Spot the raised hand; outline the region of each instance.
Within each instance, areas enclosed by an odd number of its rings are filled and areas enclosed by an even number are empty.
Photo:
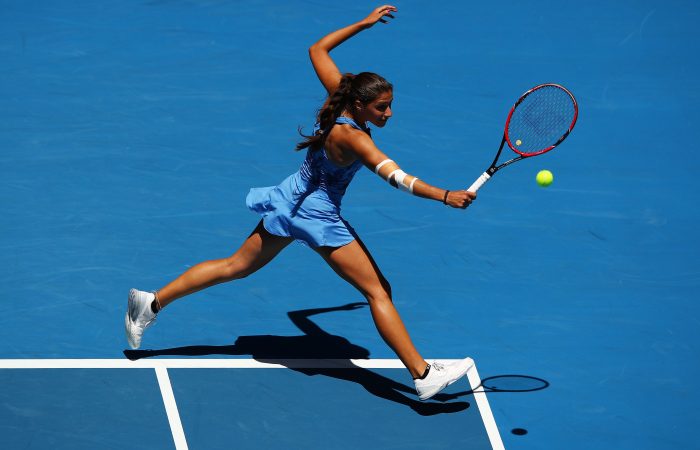
[[[392,19],[396,17],[392,13],[397,11],[397,7],[390,5],[384,5],[377,8],[370,13],[362,22],[367,28],[371,27],[378,22],[383,22],[381,23],[387,24],[388,22],[385,18],[387,17]]]

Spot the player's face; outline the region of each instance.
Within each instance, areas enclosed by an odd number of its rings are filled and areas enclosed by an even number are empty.
[[[393,101],[393,91],[385,91],[372,101],[366,105],[362,105],[362,114],[364,121],[367,121],[380,128],[385,126],[388,120],[392,115],[391,105]]]

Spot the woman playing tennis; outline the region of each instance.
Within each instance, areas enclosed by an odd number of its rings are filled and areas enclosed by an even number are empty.
[[[406,173],[373,143],[367,123],[383,128],[392,115],[393,85],[375,73],[341,74],[329,53],[336,47],[356,34],[390,18],[397,9],[387,4],[376,9],[365,19],[329,34],[309,48],[310,59],[318,77],[329,94],[318,115],[314,132],[297,145],[297,150],[306,149],[306,157],[299,170],[281,182],[278,186],[252,189],[246,199],[248,207],[262,216],[262,220],[238,250],[230,257],[198,263],[156,293],[130,290],[125,321],[127,338],[132,348],[139,348],[144,330],[153,323],[159,311],[175,300],[213,285],[245,277],[263,267],[294,240],[299,240],[314,249],[338,274],[361,292],[368,301],[373,319],[381,336],[398,356],[412,376],[420,399],[428,399],[464,375],[473,364],[469,358],[454,363],[426,362],[416,349],[392,301],[391,288],[365,246],[352,228],[340,215],[340,204],[346,189],[356,172],[364,165],[394,187],[420,197],[441,202],[453,208],[466,208],[477,195],[471,192],[440,189]]]

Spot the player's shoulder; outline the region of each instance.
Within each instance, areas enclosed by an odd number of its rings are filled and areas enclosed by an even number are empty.
[[[355,128],[348,124],[338,124],[333,127],[331,136],[335,144],[344,150],[349,150],[355,152],[361,151],[370,147],[374,147],[374,144],[370,136],[362,130]]]
[[[371,137],[364,131],[360,129],[356,128],[349,124],[338,123],[333,127],[332,132],[333,137],[339,140],[350,144],[356,141],[372,141]]]

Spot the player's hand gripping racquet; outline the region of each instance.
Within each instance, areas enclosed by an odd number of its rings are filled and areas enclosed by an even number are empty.
[[[549,83],[537,86],[524,93],[512,107],[507,118],[503,138],[493,163],[467,190],[475,192],[499,170],[519,160],[548,152],[560,144],[571,132],[576,122],[578,114],[578,105],[572,93],[562,86]],[[519,155],[499,165],[498,160],[505,143]]]

